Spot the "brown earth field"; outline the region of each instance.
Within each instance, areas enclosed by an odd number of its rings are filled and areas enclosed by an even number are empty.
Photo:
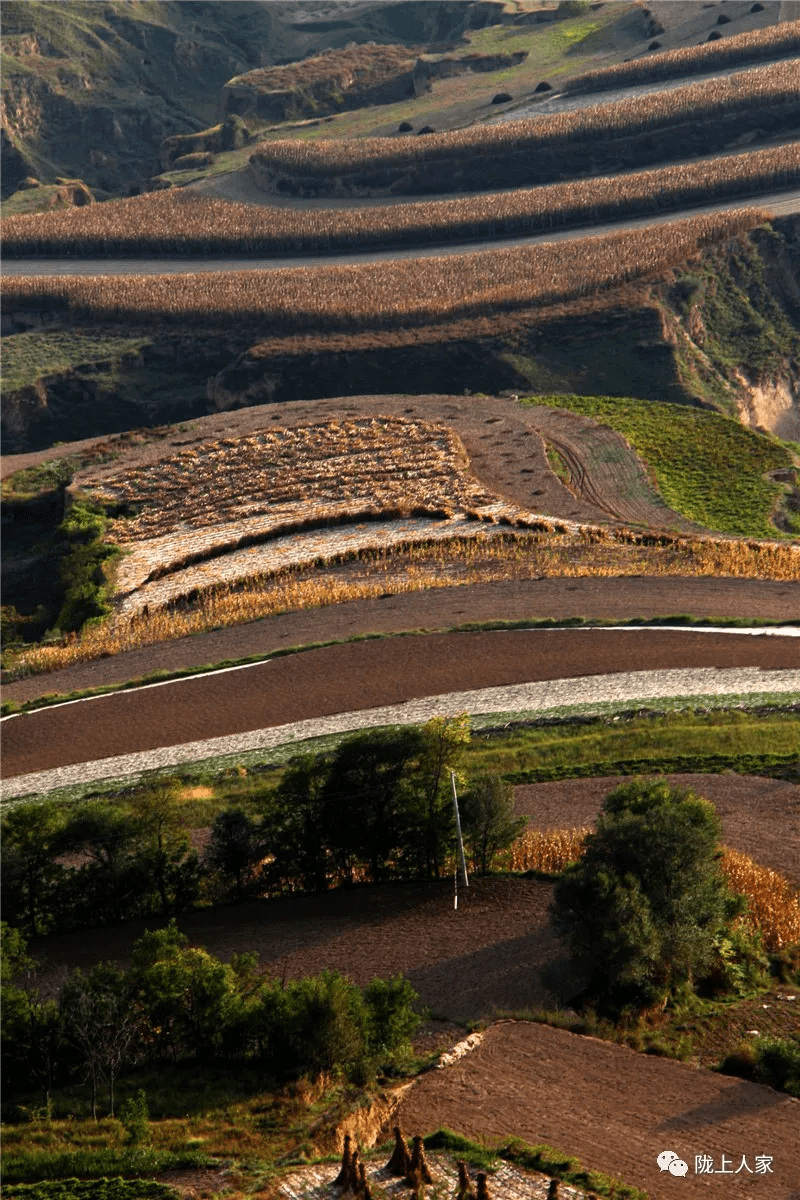
[[[397,1115],[405,1129],[448,1129],[494,1144],[515,1136],[532,1143],[545,1141],[579,1157],[584,1166],[598,1169],[645,1189],[654,1200],[677,1196],[762,1198],[766,1200],[797,1200],[800,1195],[800,1102],[768,1088],[673,1061],[640,1055],[630,1049],[533,1023],[503,1022],[490,1027],[479,1047],[448,1068],[424,1074],[402,1098]],[[682,1180],[659,1172],[656,1159],[663,1150],[672,1150],[688,1164],[689,1172]],[[696,1156],[711,1156],[715,1174],[696,1174]],[[756,1155],[771,1155],[771,1175],[755,1174]],[[735,1174],[745,1156],[752,1172]]]
[[[796,621],[800,612],[800,584],[764,580],[700,577],[650,577],[638,576],[617,577],[543,578],[480,583],[351,601],[320,608],[282,613],[259,620],[178,639],[13,682],[3,686],[3,699],[23,703],[43,695],[110,686],[143,677],[156,670],[176,671],[276,652],[288,648],[373,634],[419,631],[433,632],[474,622],[515,621],[578,617],[624,621],[633,617],[657,618],[691,613],[695,618]]]
[[[542,406],[522,407],[509,398],[483,396],[399,395],[342,397],[317,401],[298,401],[291,404],[263,404],[193,420],[190,430],[132,446],[128,437],[98,439],[97,445],[119,453],[113,470],[131,470],[151,464],[174,449],[205,441],[243,437],[273,425],[292,427],[326,420],[395,415],[445,424],[459,435],[469,456],[471,472],[491,491],[532,511],[582,521],[619,521],[633,525],[689,531],[698,527],[670,510],[657,495],[638,457],[621,435],[587,417]],[[72,452],[73,446],[63,445],[52,450],[3,457],[2,476]],[[550,469],[545,452],[545,440],[554,444],[569,462],[572,490],[564,486]],[[86,451],[91,442],[74,443],[74,451]]]
[[[68,704],[11,717],[4,722],[3,777],[282,725],[314,717],[361,710],[476,688],[622,672],[680,668],[760,667],[766,671],[800,667],[800,638],[651,630],[561,630],[446,633],[342,643],[262,662],[244,670],[216,672],[143,689],[117,692],[86,701],[80,710]]]

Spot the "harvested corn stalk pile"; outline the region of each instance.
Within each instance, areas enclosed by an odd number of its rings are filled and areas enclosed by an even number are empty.
[[[151,582],[195,567],[185,578],[186,589],[251,575],[257,565],[248,558],[247,547],[325,527],[410,518],[449,521],[457,512],[490,511],[496,502],[467,472],[467,456],[457,435],[444,427],[396,416],[326,422],[291,428],[268,429],[246,437],[195,443],[142,466],[120,470],[118,466],[91,468],[77,476],[72,491],[128,512],[109,523],[108,540],[131,550],[117,566],[116,593],[130,597]],[[185,586],[162,588],[162,602],[176,598]],[[202,566],[225,556],[228,562]],[[146,602],[141,594],[133,607]]]

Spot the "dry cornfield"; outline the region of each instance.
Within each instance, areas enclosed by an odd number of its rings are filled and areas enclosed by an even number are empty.
[[[545,575],[575,578],[629,575],[732,576],[745,578],[799,580],[800,556],[792,546],[708,539],[668,539],[667,546],[646,535],[597,530],[578,534],[512,533],[499,528],[468,539],[457,537],[438,543],[427,541],[337,556],[333,561],[323,561],[240,580],[236,585],[212,586],[176,607],[149,608],[131,617],[112,616],[58,642],[7,653],[9,673],[20,676],[42,673],[198,633],[255,620],[283,612],[305,610],[367,598],[469,584],[535,578]]]
[[[659,53],[585,73],[567,82],[561,90],[568,94],[592,92],[677,77],[694,72],[712,71],[755,61],[791,55],[800,51],[800,20],[785,22],[759,30],[737,34],[718,41]]]
[[[447,200],[394,204],[389,207],[316,211],[271,208],[214,199],[181,188],[62,211],[15,216],[3,220],[3,250],[6,255],[172,254],[177,255],[250,254],[333,249],[393,243],[434,242],[441,239],[472,238],[545,230],[564,225],[667,210],[682,203],[696,203],[719,197],[784,187],[800,180],[800,155],[795,144],[623,175]]]
[[[694,257],[705,246],[732,238],[769,219],[765,211],[753,207],[665,223],[660,226],[571,240],[449,256],[313,268],[170,275],[86,276],[38,276],[3,279],[3,309],[45,307],[77,319],[199,324],[269,325],[271,335],[294,334],[307,330],[385,328],[450,321],[487,312],[553,305],[596,294]]]
[[[761,931],[765,949],[771,953],[800,941],[800,895],[780,873],[758,864],[742,852],[725,848],[719,864],[731,890],[747,897],[748,910],[742,919],[750,929]],[[556,874],[581,857],[586,839],[592,832],[592,828],[582,827],[577,829],[525,830],[504,856],[503,868],[521,872],[533,870]]]
[[[85,469],[75,480],[75,487],[105,502],[135,506],[137,516],[111,523],[110,539],[126,545],[174,532],[242,521],[276,510],[298,506],[311,515],[315,507],[342,504],[349,507],[372,504],[377,512],[402,508],[455,508],[492,503],[493,499],[465,473],[468,460],[459,438],[448,428],[418,419],[389,416],[329,420],[294,427],[268,428],[250,436],[195,443],[143,466],[121,471],[112,466]]]
[[[445,427],[395,416],[325,421],[299,427],[266,429],[247,437],[193,443],[139,467],[94,467],[77,474],[71,492],[136,513],[110,521],[107,539],[129,551],[115,566],[116,591],[129,597],[135,591],[142,606],[150,598],[140,591],[146,583],[213,559],[216,583],[222,579],[220,559],[244,548],[327,525],[347,525],[411,515],[448,519],[455,510],[470,511],[492,505],[496,500],[467,473],[468,457],[457,435]],[[231,577],[254,573],[255,563],[241,554]],[[199,586],[193,579],[178,586],[178,596]],[[174,589],[159,598],[164,604]]]
[[[546,150],[574,150],[574,142],[591,140],[595,143],[644,133],[655,134],[687,125],[703,125],[726,119],[746,120],[749,128],[759,114],[778,109],[794,112],[800,102],[797,84],[797,61],[778,63],[669,90],[541,117],[510,121],[495,125],[473,126],[453,132],[396,138],[369,138],[307,142],[284,140],[261,144],[251,157],[258,169],[277,184],[282,179],[293,179],[309,186],[357,171],[376,180],[373,186],[389,186],[397,173],[412,168],[429,170],[433,164],[455,163],[467,159],[479,162],[483,171],[486,163],[525,159],[529,163]]]
[[[800,941],[800,893],[794,890],[786,879],[777,872],[754,862],[745,854],[735,850],[726,849],[721,860],[721,867],[732,890],[746,896],[748,900],[748,910],[743,919],[748,926],[761,932],[766,950],[773,952]]]
[[[586,839],[592,831],[588,826],[575,829],[552,829],[544,830],[526,829],[512,845],[503,860],[503,868],[518,872],[537,871],[552,874],[561,872],[569,863],[574,862],[581,857]]]

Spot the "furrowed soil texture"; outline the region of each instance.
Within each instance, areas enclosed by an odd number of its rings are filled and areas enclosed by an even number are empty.
[[[673,1179],[660,1174],[655,1158],[665,1149],[673,1149],[689,1166],[689,1173],[673,1186],[676,1194],[698,1197],[767,1197],[771,1200],[790,1200],[797,1195],[797,1131],[800,1120],[800,1102],[768,1088],[668,1060],[642,1056],[629,1049],[536,1024],[504,1021],[488,1029],[480,1046],[451,1067],[427,1073],[403,1096],[396,1116],[405,1128],[431,1130],[444,1127],[492,1145],[515,1135],[532,1144],[544,1141],[580,1158],[584,1166],[618,1176],[660,1199],[672,1195]],[[770,1156],[771,1174],[755,1174],[756,1156]],[[699,1156],[711,1157],[713,1174],[695,1174]],[[734,1174],[745,1156],[751,1171]]]

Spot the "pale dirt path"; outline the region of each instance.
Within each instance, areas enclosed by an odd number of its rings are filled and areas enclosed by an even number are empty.
[[[490,1027],[480,1046],[451,1067],[423,1075],[404,1096],[396,1116],[404,1127],[427,1133],[442,1127],[491,1144],[516,1136],[532,1144],[546,1142],[580,1158],[584,1166],[604,1171],[648,1191],[653,1200],[667,1200],[671,1197],[748,1198],[755,1200],[798,1200],[800,1196],[800,1101],[764,1087],[671,1060],[640,1055],[626,1048],[541,1025],[507,1022]],[[756,1155],[772,1155],[772,1174],[694,1174],[695,1155],[711,1155],[719,1172],[724,1154],[733,1173],[745,1155],[754,1172]],[[660,1174],[655,1159],[662,1150],[673,1149],[690,1167],[683,1180]]]

